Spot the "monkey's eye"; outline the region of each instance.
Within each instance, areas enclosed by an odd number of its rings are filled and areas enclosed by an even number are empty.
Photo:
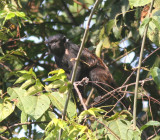
[[[58,42],[56,40],[52,40],[51,43],[53,43]]]
[[[58,41],[56,40],[52,40],[52,41],[48,43],[51,45],[52,45],[56,43]]]

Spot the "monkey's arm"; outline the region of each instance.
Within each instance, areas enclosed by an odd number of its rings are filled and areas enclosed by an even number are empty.
[[[95,54],[91,53],[86,47],[82,52],[80,59],[82,62],[83,63],[84,63],[90,68],[92,68],[96,66],[97,64],[98,66],[98,60]]]
[[[91,68],[97,65],[98,61],[99,61],[96,55],[94,54],[86,48],[84,48],[81,54],[80,58],[80,62],[84,64],[89,68]],[[72,48],[71,51],[73,51],[74,54],[78,54],[79,48],[79,46],[74,44],[75,45],[70,47]],[[76,55],[75,59],[77,57]]]

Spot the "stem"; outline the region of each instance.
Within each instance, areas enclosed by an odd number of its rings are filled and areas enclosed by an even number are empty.
[[[73,83],[75,80],[75,78],[77,67],[79,63],[79,59],[84,46],[85,40],[88,32],[91,19],[96,8],[99,3],[99,1],[102,1],[100,0],[96,0],[96,1],[93,7],[88,20],[86,30],[85,28],[85,33],[84,33],[81,45],[77,56],[76,61],[74,65],[73,72],[71,80],[71,85],[73,85]],[[67,97],[64,108],[62,116],[62,120],[64,120],[64,117],[65,119],[67,109],[70,96],[72,91],[71,92],[71,88],[67,95]],[[59,140],[61,140],[62,129],[60,129],[59,136]]]
[[[84,102],[81,94],[78,88],[76,83],[74,83],[74,87],[78,95],[80,102],[82,105],[84,110],[87,110],[87,108]]]
[[[85,103],[87,107],[88,105],[90,100],[92,95],[93,95],[94,90],[93,86],[92,88],[86,102]]]
[[[137,102],[138,88],[139,79],[141,66],[142,62],[142,57],[143,55],[145,42],[148,29],[149,25],[149,23],[148,23],[145,28],[144,31],[143,38],[141,46],[141,49],[139,61],[137,72],[136,82],[135,89],[134,101],[133,114],[133,129],[136,129],[136,114]],[[155,0],[152,0],[152,1],[148,15],[150,16],[151,10],[152,12],[153,5]]]

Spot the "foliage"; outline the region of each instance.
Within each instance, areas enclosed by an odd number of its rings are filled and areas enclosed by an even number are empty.
[[[105,0],[101,1],[92,18],[85,44],[86,47],[98,56],[102,58],[109,68],[115,80],[119,86],[117,90],[122,93],[127,93],[126,99],[129,100],[132,108],[133,102],[133,98],[135,78],[135,73],[141,45],[144,28],[148,25],[147,39],[145,43],[144,57],[140,76],[141,84],[139,84],[139,88],[137,113],[139,114],[137,119],[142,121],[142,125],[133,130],[132,125],[132,114],[126,110],[123,110],[120,103],[110,106],[114,108],[114,114],[110,115],[105,106],[89,108],[88,110],[82,111],[78,110],[73,96],[70,98],[67,110],[67,114],[64,121],[61,118],[67,97],[67,93],[72,91],[72,86],[66,75],[64,70],[58,69],[54,61],[54,57],[48,55],[48,51],[45,43],[46,37],[59,33],[64,33],[73,43],[80,44],[86,27],[86,23],[92,7],[95,2],[94,0],[35,0],[1,0],[0,3],[0,92],[0,139],[19,139],[17,134],[25,130],[24,137],[20,135],[21,139],[57,139],[59,135],[59,130],[62,129],[62,139],[90,139],[94,140],[103,139],[143,139],[142,134],[144,131],[151,137],[159,138],[160,118],[159,110],[160,106],[160,48],[159,50],[160,42],[160,5],[159,7],[160,0],[155,0],[154,6],[151,15],[147,15],[148,11],[143,10],[149,6],[152,0],[111,0],[113,1]],[[87,84],[86,95],[91,89]],[[142,105],[147,102],[147,107]],[[145,111],[147,115],[141,115]]]

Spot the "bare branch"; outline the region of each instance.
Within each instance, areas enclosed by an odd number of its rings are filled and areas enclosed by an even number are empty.
[[[65,2],[66,1],[61,0],[61,2],[63,5],[63,7],[66,13],[71,21],[74,25],[78,25],[75,19],[67,6]]]
[[[149,23],[148,23],[145,28],[144,31],[143,38],[141,46],[141,50],[140,55],[138,67],[136,80],[135,91],[134,100],[133,115],[133,129],[136,129],[136,115],[137,103],[138,89],[139,80],[140,72],[142,61],[143,54],[145,43],[146,38],[149,25]],[[155,0],[152,0],[150,8],[148,15],[150,16],[151,11],[152,13],[153,5]]]
[[[1,134],[5,133],[5,132],[10,130],[12,128],[18,126],[26,125],[37,124],[46,123],[50,123],[47,121],[44,121],[40,122],[30,122],[20,123],[14,124],[8,127],[7,129],[0,133]]]
[[[75,83],[73,84],[75,89],[77,93],[81,103],[83,106],[84,110],[87,110],[87,108],[84,102],[81,94],[77,86],[78,84]]]

